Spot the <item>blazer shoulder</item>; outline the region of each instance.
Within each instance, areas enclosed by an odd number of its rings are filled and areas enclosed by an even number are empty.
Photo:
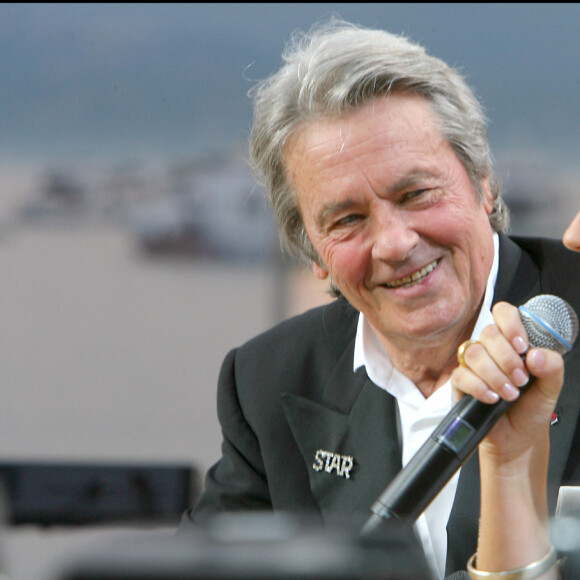
[[[254,337],[241,346],[240,350],[248,353],[256,351],[262,351],[266,348],[271,349],[284,344],[284,348],[297,347],[304,349],[325,345],[346,346],[355,335],[358,318],[358,312],[343,298],[338,298],[331,303],[311,309],[303,313],[284,320],[266,331]]]
[[[550,292],[567,300],[572,303],[578,304],[578,289],[580,285],[580,253],[569,250],[562,244],[561,240],[548,238],[515,237],[511,238],[519,245],[522,250],[531,256],[539,269],[543,287],[548,288]]]
[[[341,298],[288,319],[251,339],[229,354],[238,386],[251,385],[253,390],[261,386],[268,383],[270,392],[288,390],[298,392],[306,391],[312,394],[326,383],[337,365],[353,348],[358,318],[358,312],[345,300]],[[275,383],[275,389],[270,388]]]

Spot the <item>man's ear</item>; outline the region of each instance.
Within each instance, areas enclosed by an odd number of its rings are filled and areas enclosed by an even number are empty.
[[[489,215],[492,213],[494,206],[494,201],[489,180],[490,178],[486,177],[480,181],[482,191],[483,195],[483,204],[487,214]]]
[[[313,262],[312,265],[312,269],[314,274],[317,278],[321,280],[325,280],[328,276],[328,271],[319,265],[315,262]]]

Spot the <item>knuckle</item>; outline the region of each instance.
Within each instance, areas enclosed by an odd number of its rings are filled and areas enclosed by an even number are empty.
[[[498,327],[495,325],[487,325],[482,331],[480,335],[480,340],[486,341],[490,341],[495,339],[501,334]]]
[[[471,391],[472,396],[482,401],[487,401],[490,390],[495,390],[490,388],[490,386],[482,380],[478,380],[473,386],[472,393]]]

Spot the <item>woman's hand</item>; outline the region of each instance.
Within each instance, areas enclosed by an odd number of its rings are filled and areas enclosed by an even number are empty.
[[[495,323],[482,331],[478,343],[472,344],[465,350],[463,358],[465,366],[459,366],[452,373],[452,385],[457,398],[467,393],[485,403],[493,403],[500,399],[517,402],[507,410],[482,443],[488,452],[500,454],[507,460],[515,458],[529,448],[538,438],[547,436],[551,417],[563,383],[563,360],[561,354],[542,348],[529,348],[527,335],[517,308],[504,302],[495,305],[492,311]],[[527,387],[525,394],[520,391],[521,387]]]

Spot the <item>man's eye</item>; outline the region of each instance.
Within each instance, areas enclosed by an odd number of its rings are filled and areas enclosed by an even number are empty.
[[[349,215],[344,217],[339,220],[334,224],[338,226],[350,225],[363,218],[360,214],[351,214]]]
[[[416,189],[418,190],[414,190],[407,193],[403,196],[403,199],[412,199],[420,196],[425,193],[428,189]]]

